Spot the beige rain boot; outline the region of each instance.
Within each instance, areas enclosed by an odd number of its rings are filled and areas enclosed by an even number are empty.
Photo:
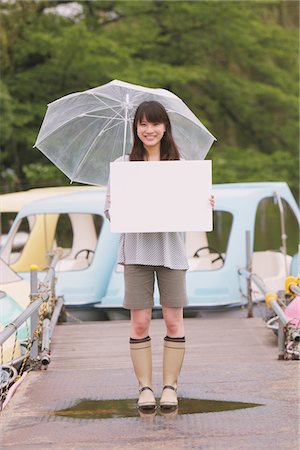
[[[142,411],[152,413],[156,408],[156,402],[152,388],[152,360],[151,343],[151,339],[149,336],[143,339],[134,339],[130,338],[130,352],[135,374],[138,380],[139,384],[139,391],[138,408]]]
[[[173,411],[178,408],[177,391],[177,380],[179,376],[183,361],[184,357],[185,349],[185,337],[179,338],[171,338],[167,336],[164,339],[163,368],[163,383],[164,385],[162,395],[160,400],[160,404],[161,410],[165,412],[169,412]]]

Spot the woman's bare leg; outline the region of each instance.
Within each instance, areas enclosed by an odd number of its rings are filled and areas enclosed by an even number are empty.
[[[182,307],[169,307],[163,306],[162,308],[163,312],[163,316],[165,323],[167,332],[167,336],[172,337],[184,337],[183,309]]]
[[[148,309],[134,309],[130,311],[131,315],[131,326],[130,337],[134,339],[142,339],[148,336],[149,335],[149,331],[151,319],[152,309],[150,308],[146,308]]]

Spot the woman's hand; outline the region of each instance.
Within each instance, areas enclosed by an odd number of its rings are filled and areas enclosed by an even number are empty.
[[[214,195],[212,194],[209,199],[209,201],[211,205],[212,209],[214,209],[215,202],[214,199]]]

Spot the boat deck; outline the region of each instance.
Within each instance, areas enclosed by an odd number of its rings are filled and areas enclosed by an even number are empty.
[[[278,361],[276,339],[261,318],[203,318],[185,319],[187,346],[186,355],[179,382],[179,397],[258,403],[263,406],[239,410],[181,415],[166,417],[160,415],[144,418],[138,417],[102,419],[78,419],[53,416],[53,412],[73,405],[81,399],[123,399],[136,397],[137,387],[130,361],[128,343],[129,321],[67,323],[57,325],[52,342],[51,362],[47,371],[33,371],[28,374],[7,406],[0,414],[0,449],[102,449],[106,450],[195,449],[298,449],[299,439],[297,394],[297,383],[299,379],[299,361]],[[155,395],[159,397],[161,386],[161,371],[162,345],[165,328],[162,320],[153,320],[151,327],[153,350],[154,381]]]

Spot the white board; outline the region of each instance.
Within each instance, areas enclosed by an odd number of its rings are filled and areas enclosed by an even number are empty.
[[[210,160],[203,161],[160,161],[146,162],[142,161],[134,162],[119,161],[110,163],[111,227],[111,232],[164,232],[187,231],[212,231],[212,210],[209,200],[212,190],[212,165]]]

